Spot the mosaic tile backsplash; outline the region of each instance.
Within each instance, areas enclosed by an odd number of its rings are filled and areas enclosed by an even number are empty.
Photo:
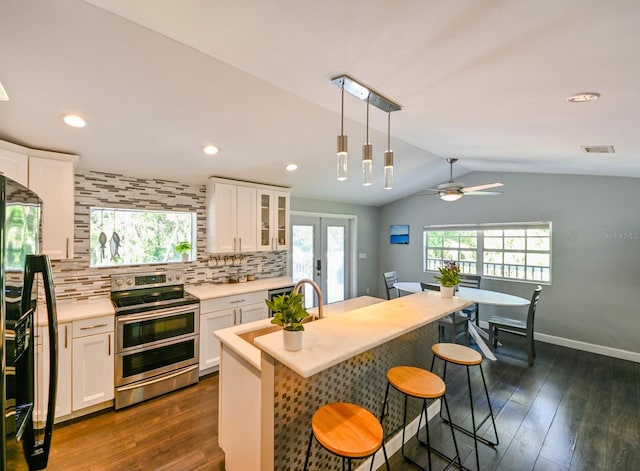
[[[74,243],[75,257],[71,260],[52,261],[52,267],[57,299],[89,299],[108,296],[110,292],[110,274],[117,274],[172,269],[185,270],[187,284],[195,285],[226,282],[229,277],[230,266],[209,267],[210,254],[206,250],[206,185],[189,185],[171,181],[142,179],[113,174],[89,171],[75,173],[75,238]],[[193,211],[197,212],[197,259],[191,262],[164,264],[132,265],[119,267],[91,268],[89,258],[89,212],[91,207],[100,207],[134,209]],[[287,251],[247,253],[243,267],[246,273],[253,273],[258,278],[286,276]]]
[[[303,378],[279,362],[275,361],[274,422],[274,470],[299,470],[303,469],[313,413],[321,406],[333,402],[351,402],[366,408],[376,416],[380,416],[387,382],[385,373],[392,367],[404,365],[429,369],[431,364],[431,345],[438,342],[437,323],[431,323],[354,357],[308,378]],[[387,412],[383,424],[386,439],[402,429],[403,396],[391,388]],[[309,469],[328,471],[342,469],[340,459],[330,454],[314,441],[310,457]],[[418,416],[422,403],[418,400],[409,400],[408,405],[408,422]],[[354,460],[354,469],[361,463]]]

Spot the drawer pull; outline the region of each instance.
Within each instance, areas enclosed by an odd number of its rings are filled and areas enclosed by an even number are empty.
[[[90,326],[82,327],[81,326],[80,330],[89,330],[97,328],[106,327],[107,327],[108,324],[104,323],[106,324],[98,324]]]
[[[236,304],[240,303],[245,302],[245,299],[238,299],[240,300],[231,301],[230,304]]]

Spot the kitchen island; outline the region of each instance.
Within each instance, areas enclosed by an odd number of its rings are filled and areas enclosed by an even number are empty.
[[[302,469],[312,415],[320,405],[336,401],[354,402],[379,415],[386,384],[386,370],[401,364],[428,368],[431,356],[430,345],[437,342],[437,319],[468,306],[472,302],[456,298],[445,299],[434,293],[425,292],[388,301],[367,297],[357,298],[325,307],[325,318],[305,324],[304,345],[302,350],[293,353],[283,349],[281,331],[270,332],[269,320],[264,320],[215,332],[222,345],[222,355],[220,371],[219,439],[226,456],[226,468],[230,471],[245,469],[273,470],[278,469]],[[340,460],[314,446],[312,454],[312,464],[314,469],[340,469]],[[400,401],[391,401],[388,417],[384,424],[387,435],[399,428],[401,421]],[[419,410],[410,410],[411,417],[417,417]],[[256,332],[264,335],[248,335]]]

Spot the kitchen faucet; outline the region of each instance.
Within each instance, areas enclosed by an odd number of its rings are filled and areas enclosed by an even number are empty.
[[[323,298],[320,287],[313,280],[304,278],[298,281],[294,287],[293,292],[297,294],[299,293],[300,287],[306,283],[312,286],[317,296],[318,300],[318,312],[317,319],[323,319]]]

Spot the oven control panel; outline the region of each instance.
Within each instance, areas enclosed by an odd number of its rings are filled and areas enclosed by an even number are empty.
[[[182,284],[184,283],[184,272],[177,270],[172,270],[163,272],[153,272],[137,273],[118,275],[111,275],[111,291],[120,291],[144,288],[158,287]]]

